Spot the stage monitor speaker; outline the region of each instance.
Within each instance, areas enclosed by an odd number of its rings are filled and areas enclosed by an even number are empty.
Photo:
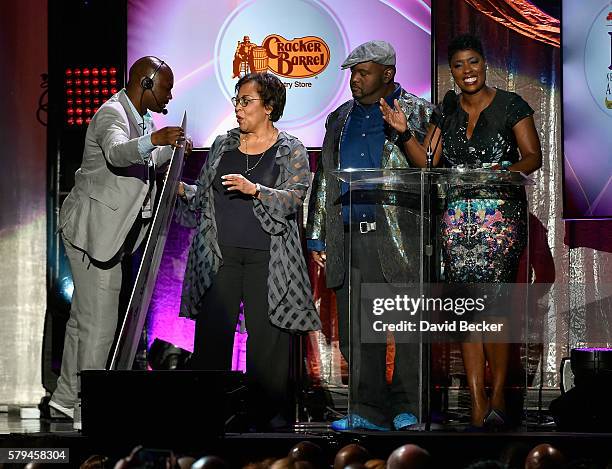
[[[82,430],[84,435],[95,438],[118,438],[138,444],[149,445],[186,444],[208,438],[221,437],[224,433],[225,423],[244,410],[246,391],[243,374],[239,372],[223,371],[191,371],[183,370],[161,371],[110,370],[88,370],[81,373]]]

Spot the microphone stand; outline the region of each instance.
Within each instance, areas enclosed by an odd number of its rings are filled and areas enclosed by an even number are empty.
[[[425,197],[423,208],[425,211],[422,221],[427,225],[421,228],[424,234],[423,245],[423,273],[422,282],[424,287],[422,293],[428,297],[431,290],[429,285],[432,280],[433,262],[433,241],[434,237],[433,208],[432,194],[433,186],[432,182],[433,156],[434,152],[431,147],[431,138],[426,151],[425,185],[423,189]],[[431,343],[428,341],[421,341],[422,357],[423,357],[421,369],[423,387],[421,399],[423,403],[425,420],[425,431],[431,431],[431,366],[432,356]]]
[[[437,150],[441,140],[442,134],[441,132],[446,119],[446,114],[444,114],[440,123],[440,134],[432,151],[431,145],[432,141],[430,140],[426,150],[426,167],[424,175],[426,179],[424,188],[425,196],[423,208],[426,211],[422,221],[426,223],[426,227],[422,227],[424,235],[424,249],[423,268],[424,270],[422,280],[427,287],[427,291],[422,291],[428,298],[431,293],[431,284],[434,280],[435,270],[434,263],[436,259],[434,255],[434,242],[436,238],[436,226],[434,214],[434,201],[437,195],[433,193],[435,187],[432,182],[433,174],[433,157]],[[425,431],[431,431],[431,372],[432,352],[431,343],[427,341],[421,344],[423,361],[421,367],[422,377],[422,381],[425,385],[422,394],[422,402],[424,403],[425,425]]]

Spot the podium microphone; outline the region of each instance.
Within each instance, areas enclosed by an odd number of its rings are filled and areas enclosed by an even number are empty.
[[[435,125],[442,131],[446,118],[450,115],[454,113],[457,107],[457,96],[454,90],[449,90],[445,95],[442,104],[442,117],[439,122],[440,123]],[[428,145],[426,153],[427,159],[427,168],[431,169],[433,165],[433,156],[436,152],[442,136],[441,131],[432,152],[431,143],[431,138]]]

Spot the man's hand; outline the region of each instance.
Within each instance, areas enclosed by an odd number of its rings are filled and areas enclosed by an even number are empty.
[[[192,152],[193,148],[193,142],[191,136],[187,135],[185,139],[185,151],[184,153],[185,157],[190,156]]]
[[[158,146],[163,146],[170,145],[175,148],[183,146],[185,139],[184,132],[181,127],[165,127],[156,131],[151,134],[151,144]]]
[[[178,196],[182,198],[185,197],[185,191],[184,184],[181,180],[178,185],[178,189],[177,192]]]
[[[406,117],[404,113],[401,109],[397,100],[394,100],[394,108],[393,110],[382,97],[380,100],[380,108],[384,121],[388,123],[392,127],[400,134],[406,131],[408,127],[407,121]]]
[[[312,258],[315,263],[322,268],[326,267],[325,266],[326,260],[326,252],[324,251],[311,251]]]

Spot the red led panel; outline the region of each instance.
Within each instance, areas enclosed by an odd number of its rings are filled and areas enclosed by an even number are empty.
[[[65,105],[65,124],[72,127],[88,125],[101,104],[105,102],[110,96],[116,94],[119,90],[120,82],[118,78],[119,68],[115,66],[101,65],[91,65],[87,66],[79,66],[67,67],[64,71]]]

